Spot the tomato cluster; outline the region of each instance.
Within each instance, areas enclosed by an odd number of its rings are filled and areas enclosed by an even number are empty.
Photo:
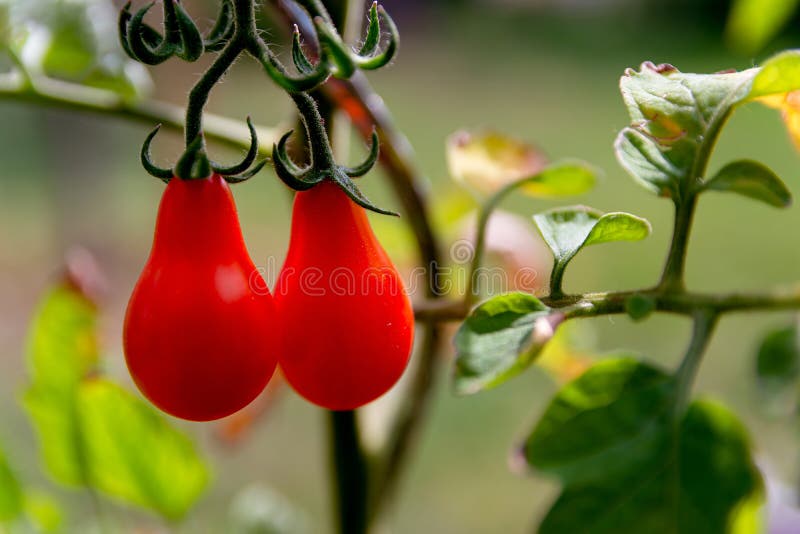
[[[311,402],[332,410],[352,410],[377,398],[393,386],[406,368],[413,340],[414,315],[399,274],[373,234],[363,208],[353,203],[337,185],[327,181],[296,195],[289,251],[273,298],[247,252],[230,189],[224,178],[216,174],[204,179],[170,179],[159,208],[152,251],[130,299],[124,326],[124,348],[127,365],[137,386],[151,402],[170,415],[198,422],[222,418],[244,408],[263,390],[278,364],[294,389]]]

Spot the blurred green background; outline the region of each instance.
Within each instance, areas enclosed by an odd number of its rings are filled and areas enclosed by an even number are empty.
[[[459,129],[490,127],[537,144],[552,158],[580,157],[606,170],[606,177],[593,193],[575,200],[605,211],[627,211],[649,218],[655,230],[646,242],[588,249],[575,261],[567,276],[565,289],[576,292],[650,286],[659,274],[671,232],[672,205],[639,188],[617,165],[612,152],[613,138],[628,121],[616,85],[623,70],[647,60],[672,63],[683,71],[702,72],[748,68],[770,52],[744,57],[727,46],[723,37],[728,1],[528,0],[434,2],[386,0],[387,10],[395,15],[403,38],[401,50],[392,67],[368,75],[415,149],[417,159],[441,203],[459,193],[448,177],[444,152],[446,136]],[[0,438],[23,478],[43,481],[33,433],[17,402],[25,376],[23,361],[27,323],[42,292],[57,278],[65,251],[78,244],[95,253],[108,279],[102,327],[109,374],[129,384],[121,351],[121,325],[127,299],[147,255],[162,184],[140,170],[137,154],[147,126],[0,100]],[[395,532],[480,533],[529,531],[555,496],[556,484],[532,475],[512,473],[508,466],[511,450],[540,414],[556,385],[536,368],[501,388],[474,397],[456,398],[449,394],[444,372],[417,453],[387,524]],[[186,425],[214,461],[215,483],[179,532],[228,532],[232,503],[244,488],[260,482],[282,494],[306,516],[310,532],[331,531],[325,414],[286,390],[273,410],[237,445],[221,443],[210,425]],[[691,289],[713,291],[747,290],[793,284],[800,273],[800,210],[781,211],[734,195],[715,194],[702,200],[688,258],[688,282]],[[728,317],[721,325],[698,378],[697,393],[719,398],[741,415],[751,431],[758,457],[788,484],[797,479],[797,437],[793,419],[767,416],[761,408],[753,375],[753,356],[761,331],[789,320],[788,314]],[[753,103],[735,113],[712,162],[712,170],[734,158],[758,159],[772,167],[797,195],[800,191],[800,161],[776,112]],[[288,240],[289,194],[269,170],[234,189],[248,246],[257,266],[280,265]],[[625,316],[588,321],[598,352],[630,347],[665,366],[675,365],[687,340],[688,323],[663,315],[635,325]],[[211,111],[268,125],[291,120],[289,100],[263,77],[253,62],[243,60],[212,96]],[[172,61],[152,69],[156,97],[179,104],[202,67]],[[413,260],[402,237],[402,221],[381,221],[375,224],[396,262],[408,268]],[[92,513],[87,498],[79,492],[65,493],[71,524],[78,524]],[[173,134],[159,136],[154,153],[161,162],[171,161],[179,151],[179,137]],[[508,207],[525,217],[555,204],[537,200],[514,199]],[[111,512],[130,524],[166,528],[151,518],[121,507]],[[383,206],[393,202],[377,172],[363,186]],[[768,45],[774,50],[800,45],[800,33],[790,29]],[[379,426],[391,398],[367,409],[367,430]],[[196,2],[190,8],[212,17],[213,2]],[[220,160],[237,154],[218,148]],[[457,238],[456,223],[443,233]],[[280,50],[288,47],[275,31]]]

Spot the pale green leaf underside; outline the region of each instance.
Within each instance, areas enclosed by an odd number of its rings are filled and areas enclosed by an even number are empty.
[[[712,148],[721,126],[736,106],[760,97],[782,94],[800,89],[800,51],[794,50],[781,53],[767,60],[762,67],[736,72],[705,74],[682,73],[670,65],[655,65],[646,61],[638,71],[629,68],[621,79],[620,87],[632,124],[620,132],[615,143],[615,151],[620,164],[638,182],[656,194],[677,198],[688,184],[703,180],[702,168],[695,168],[698,161],[702,162]]]
[[[477,307],[461,326],[455,337],[456,358],[454,381],[454,389],[457,394],[470,394],[494,387],[517,375],[529,366],[552,335],[558,324],[558,315],[551,317],[551,311],[532,295],[524,293],[511,293],[492,298]]]
[[[553,253],[557,263],[564,264],[568,262],[585,246],[618,241],[638,241],[648,236],[651,231],[650,225],[645,219],[629,214],[620,212],[604,214],[594,209],[583,206],[575,206],[551,210],[534,216],[534,221],[547,244]]]
[[[749,160],[740,160],[728,164],[706,183],[704,187],[710,190],[733,192],[768,204],[777,207],[787,207],[791,204],[792,198],[791,193],[783,182],[771,169],[760,163]]]

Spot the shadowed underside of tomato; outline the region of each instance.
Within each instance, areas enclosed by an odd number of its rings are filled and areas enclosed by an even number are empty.
[[[308,191],[297,193],[294,204],[290,246],[275,292],[275,301],[282,327],[283,345],[279,362],[287,380],[298,393],[313,403],[332,410],[351,410],[372,401],[390,389],[401,376],[408,362],[413,340],[414,321],[412,308],[399,274],[372,232],[364,209],[356,205],[333,183],[326,181]]]
[[[127,365],[134,380],[144,395],[159,408],[173,416],[196,421],[213,420],[232,414],[250,403],[264,388],[276,367],[274,317],[274,303],[246,250],[230,189],[222,177],[214,175],[205,179],[171,179],[160,203],[152,251],[129,302],[124,327],[124,346]]]

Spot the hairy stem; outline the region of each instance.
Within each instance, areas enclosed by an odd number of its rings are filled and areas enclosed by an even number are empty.
[[[675,202],[675,214],[673,234],[669,252],[660,283],[660,288],[678,291],[685,291],[685,264],[690,234],[697,202],[697,196],[691,196],[681,202]]]

